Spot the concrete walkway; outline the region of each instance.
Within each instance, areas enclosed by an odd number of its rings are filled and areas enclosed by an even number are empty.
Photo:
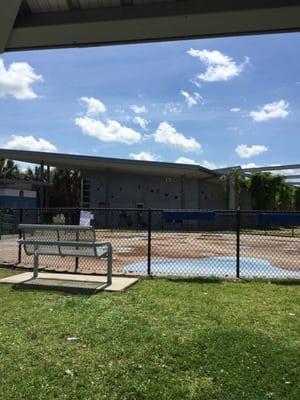
[[[24,286],[29,287],[36,287],[52,289],[69,289],[75,291],[89,291],[93,292],[102,291],[119,292],[127,289],[138,281],[138,278],[124,277],[113,277],[111,285],[107,286],[106,281],[106,276],[92,275],[67,274],[59,273],[52,273],[40,272],[37,279],[32,277],[32,272],[25,272],[0,279],[0,283],[4,283]]]

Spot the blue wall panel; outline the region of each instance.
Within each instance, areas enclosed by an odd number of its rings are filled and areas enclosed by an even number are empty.
[[[0,196],[0,208],[36,208],[37,204],[36,198],[25,197],[11,196]]]

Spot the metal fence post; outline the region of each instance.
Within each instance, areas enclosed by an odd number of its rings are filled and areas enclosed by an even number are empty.
[[[240,211],[238,208],[236,211],[236,277],[239,278],[240,278]]]
[[[18,264],[22,263],[21,262],[22,254],[22,247],[20,243],[18,246]],[[19,223],[20,225],[23,221],[23,211],[22,207],[19,211]],[[20,240],[22,237],[22,233],[20,229],[18,231],[18,236]]]
[[[151,209],[149,207],[148,214],[148,250],[147,267],[147,273],[149,277],[151,274],[151,242],[152,224],[151,217],[152,217],[151,213]]]

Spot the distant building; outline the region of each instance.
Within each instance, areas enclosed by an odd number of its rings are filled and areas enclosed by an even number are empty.
[[[32,190],[32,183],[20,180],[0,179],[0,208],[36,208],[37,206],[37,194],[36,190]]]

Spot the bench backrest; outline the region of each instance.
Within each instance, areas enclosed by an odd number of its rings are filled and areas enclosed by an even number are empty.
[[[95,242],[96,238],[94,227],[87,226],[65,225],[49,225],[27,224],[20,224],[19,227],[22,233],[22,237],[24,241],[34,241],[39,246],[39,253],[51,255],[69,255],[74,254],[74,246],[60,246],[59,242]],[[27,255],[32,255],[34,252],[34,244],[24,242],[24,249]],[[80,252],[83,254],[93,252],[93,250],[86,247],[80,247],[82,248],[77,248],[76,253]],[[43,242],[43,244],[38,244],[39,240]]]

